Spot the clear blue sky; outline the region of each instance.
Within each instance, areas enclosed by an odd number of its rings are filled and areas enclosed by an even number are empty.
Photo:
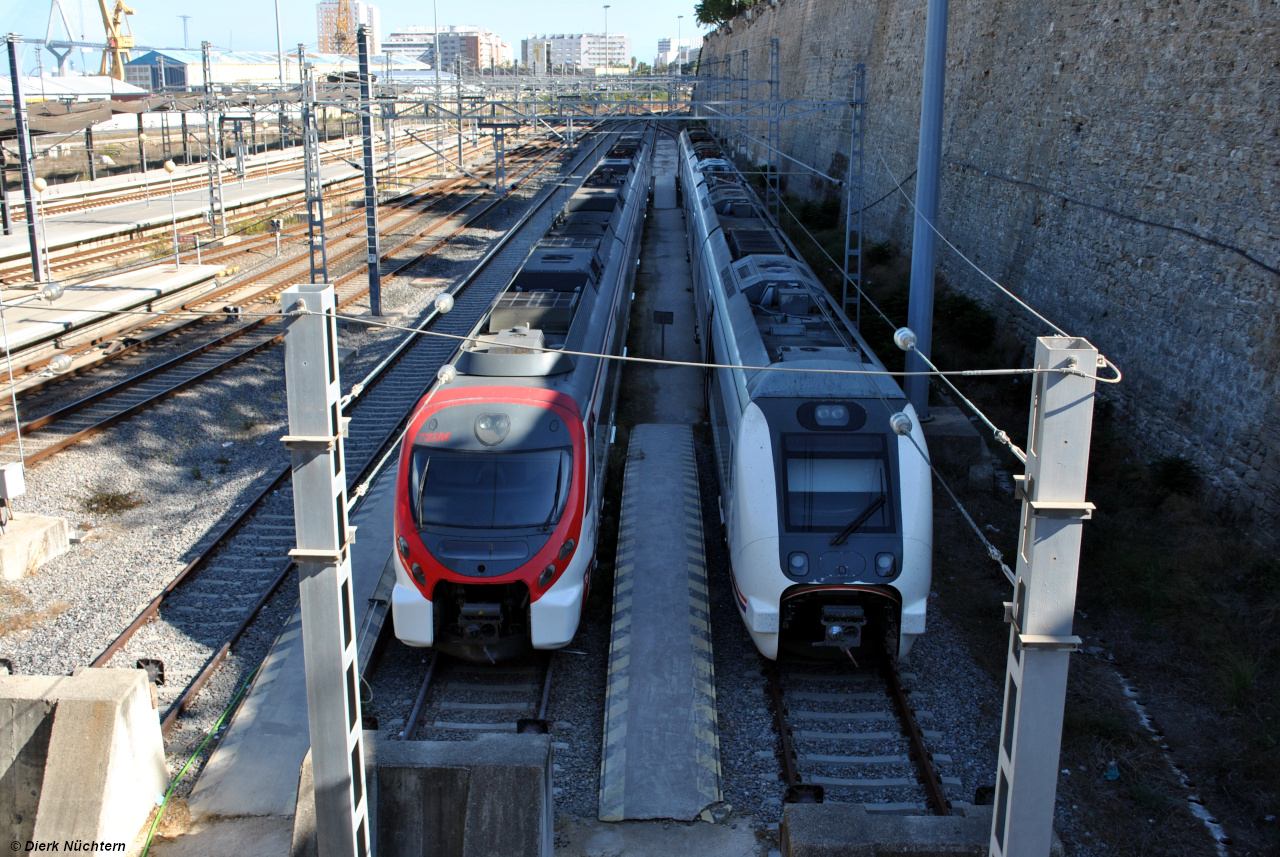
[[[130,19],[135,40],[142,45],[182,47],[182,24],[177,15],[192,15],[189,25],[191,47],[206,39],[216,46],[248,50],[275,51],[274,13],[271,0],[127,0],[137,13]],[[533,2],[526,0],[481,0],[477,2],[438,0],[439,25],[471,24],[490,29],[512,43],[518,58],[520,38],[532,33],[575,32],[602,32],[605,24],[602,3],[573,0]],[[659,38],[677,36],[677,16],[683,14],[681,36],[698,38],[707,30],[694,24],[693,0],[614,0],[608,12],[608,31],[632,37],[632,53],[640,61],[652,62]],[[16,32],[32,38],[44,38],[51,0],[0,0],[0,33]],[[307,0],[280,0],[282,40],[286,50],[300,42],[313,46],[316,42],[315,3]],[[380,8],[383,34],[396,27],[432,24],[432,4],[423,0],[383,0],[374,3]],[[104,35],[96,0],[60,0],[73,30],[78,28],[81,14],[88,41],[103,41]],[[31,71],[35,65],[32,46],[24,50],[24,71]],[[45,69],[52,65],[52,56],[45,50]],[[99,54],[90,61],[96,66]]]

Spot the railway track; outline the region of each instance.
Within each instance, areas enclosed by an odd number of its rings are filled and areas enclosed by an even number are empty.
[[[765,667],[766,692],[773,714],[782,779],[787,787],[786,802],[835,802],[864,804],[869,811],[920,814],[950,815],[953,807],[946,789],[961,787],[960,779],[939,774],[938,767],[951,764],[951,756],[930,751],[945,741],[943,734],[920,726],[932,722],[931,712],[914,710],[905,683],[913,676],[901,674],[888,658],[879,658],[879,664],[859,666],[844,662],[780,661]]]
[[[169,190],[167,178],[156,178],[148,191],[141,184],[122,186],[118,192],[106,191],[93,192],[64,199],[53,199],[41,206],[43,215],[47,216],[92,210],[98,208],[167,194]],[[260,170],[276,173],[300,169],[302,162],[301,146],[295,146],[296,153],[289,154],[266,165],[258,161],[246,165],[246,173],[255,173]],[[172,180],[176,191],[202,190],[208,186],[207,172],[200,172]],[[321,144],[321,164],[331,164],[351,159],[346,152],[338,153],[331,141]],[[25,221],[26,215],[25,206],[15,204],[12,214],[15,221]],[[385,140],[377,139],[374,146],[374,156],[385,155],[386,149]],[[404,139],[397,141],[397,148],[413,145],[412,139],[405,135]],[[200,170],[203,160],[187,165]],[[234,155],[223,155],[224,163],[233,160]],[[230,182],[236,180],[235,173],[228,173]],[[342,139],[341,145],[346,146],[348,140],[353,138]],[[148,163],[155,164],[154,158],[149,158]]]
[[[556,660],[556,653],[533,653],[501,665],[470,664],[438,653],[431,654],[419,691],[399,733],[403,740],[456,739],[460,736],[511,732],[549,734],[554,726],[547,718],[549,702]]]
[[[100,248],[86,251],[80,248],[53,250],[50,254],[50,273],[56,278],[80,277],[90,274],[105,276],[134,266],[123,261],[149,253],[146,240],[141,240],[135,235],[128,235]],[[240,214],[228,212],[232,234],[258,223],[302,208],[301,191],[278,198],[283,204]],[[199,253],[201,261],[220,262],[253,251],[275,245],[275,235],[261,235],[221,248],[203,248]],[[0,281],[24,281],[29,278],[30,262],[25,259],[0,264]],[[357,176],[326,186],[326,195],[334,197],[361,192],[363,179]],[[400,182],[433,174],[434,164],[423,158],[417,165],[407,165],[401,169]],[[212,242],[215,236],[207,223],[183,226],[184,233],[192,234],[201,242]],[[98,208],[135,201],[143,195],[131,193],[107,196],[92,207]],[[282,240],[301,239],[306,231],[305,223],[286,227],[281,234]],[[153,240],[167,243],[171,228],[165,224],[151,230]],[[178,191],[202,190],[207,187],[207,180],[192,179],[187,187],[174,187]],[[327,226],[344,224],[361,216],[360,211],[337,216],[337,223],[330,222]],[[476,140],[467,154],[474,155],[492,144]],[[182,249],[189,259],[194,258],[197,253],[194,245]],[[52,211],[45,205],[45,216],[80,210]],[[142,263],[151,265],[154,261],[147,257]],[[164,195],[169,192],[165,184]]]
[[[32,465],[259,353],[281,341],[282,333],[278,320],[262,316],[146,370],[23,423],[23,459]],[[385,277],[395,276],[444,244],[484,214],[464,219],[465,212],[480,203],[487,194],[476,192],[420,228],[402,229],[406,223],[416,222],[422,213],[460,194],[456,187],[431,199],[425,208],[414,201],[402,206],[410,213],[383,233],[385,238],[399,238],[382,255]],[[263,285],[251,294],[244,294],[245,282],[204,296],[199,303],[185,304],[180,309],[196,312],[218,308],[232,290],[238,290],[237,305],[252,308],[261,303],[261,313],[275,313],[273,296],[298,276]],[[339,308],[351,305],[369,292],[363,257],[346,265],[347,271],[335,278]],[[342,238],[360,233],[360,239],[334,257],[336,262],[352,258],[364,249],[362,216],[361,225]],[[448,233],[425,249],[413,247],[418,241],[436,233]],[[0,443],[16,446],[17,432],[0,433]],[[274,267],[299,267],[304,263],[294,260]],[[542,154],[543,149],[533,148],[531,156]]]
[[[287,465],[258,479],[262,488],[91,665],[131,667],[144,659],[166,663],[167,681],[157,692],[163,708],[162,731],[168,736],[184,712],[290,573],[292,562],[281,559],[294,543],[291,488]],[[350,421],[345,449],[350,505],[354,508],[397,440],[402,424],[457,343],[452,339],[410,335],[367,377],[357,384],[343,404]],[[431,311],[418,328],[463,336],[488,307],[523,259],[527,248],[520,236],[543,233],[578,182],[555,178],[537,194],[515,227],[496,240],[451,291],[456,307],[447,316]],[[612,136],[600,134],[594,146],[579,155],[568,171],[581,177],[580,165],[595,159]],[[552,164],[551,155],[542,161],[542,171]]]

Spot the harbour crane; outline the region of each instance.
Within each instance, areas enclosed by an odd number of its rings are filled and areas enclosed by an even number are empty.
[[[107,0],[98,0],[106,34],[107,43],[104,49],[99,74],[123,81],[125,77],[124,67],[130,58],[130,50],[135,46],[127,18],[136,12],[122,0],[116,0],[114,8],[109,10]]]

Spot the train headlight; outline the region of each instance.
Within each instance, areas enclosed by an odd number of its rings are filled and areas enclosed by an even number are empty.
[[[509,432],[511,424],[510,417],[506,414],[483,414],[477,418],[475,425],[475,434],[478,440],[487,446],[494,446],[500,443],[505,439]]]
[[[540,575],[537,582],[540,589],[544,589],[548,586],[555,574],[556,569],[554,564],[549,564]]]
[[[559,559],[564,559],[570,555],[574,549],[576,544],[574,539],[570,538],[563,543],[559,553]]]
[[[793,552],[789,555],[788,562],[788,569],[789,573],[795,576],[805,576],[808,571],[809,561],[806,553],[802,552]]]
[[[401,555],[406,559],[408,559],[410,555],[409,546],[407,540],[402,536],[397,537],[397,547]]]
[[[843,405],[820,405],[815,409],[814,418],[818,425],[825,426],[844,426],[849,423],[850,415],[848,408]]]
[[[425,575],[421,567],[418,563],[413,563],[410,568],[410,575],[418,586],[422,587],[426,585],[426,580]]]
[[[875,562],[876,573],[881,577],[890,577],[894,574],[896,561],[895,556],[891,553],[880,553],[876,555]]]

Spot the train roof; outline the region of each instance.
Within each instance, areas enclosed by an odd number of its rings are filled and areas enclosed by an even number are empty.
[[[737,355],[743,366],[769,366],[830,370],[884,370],[883,366],[834,299],[784,235],[766,215],[756,195],[732,166],[719,157],[702,158],[709,144],[703,139],[696,147],[687,141],[683,151],[698,186],[689,190],[705,221],[707,251],[717,260],[720,288]],[[747,371],[747,386],[751,396],[798,397],[802,396],[903,399],[902,390],[890,376],[878,374],[859,375],[816,372]]]
[[[604,352],[609,318],[626,260],[619,259],[626,238],[646,200],[647,152],[640,137],[625,137],[615,143],[566,204],[546,233],[538,239],[519,269],[455,355],[454,364],[459,376],[451,387],[520,386],[559,390],[568,393],[583,407],[593,388],[598,358],[580,358],[563,351]]]

